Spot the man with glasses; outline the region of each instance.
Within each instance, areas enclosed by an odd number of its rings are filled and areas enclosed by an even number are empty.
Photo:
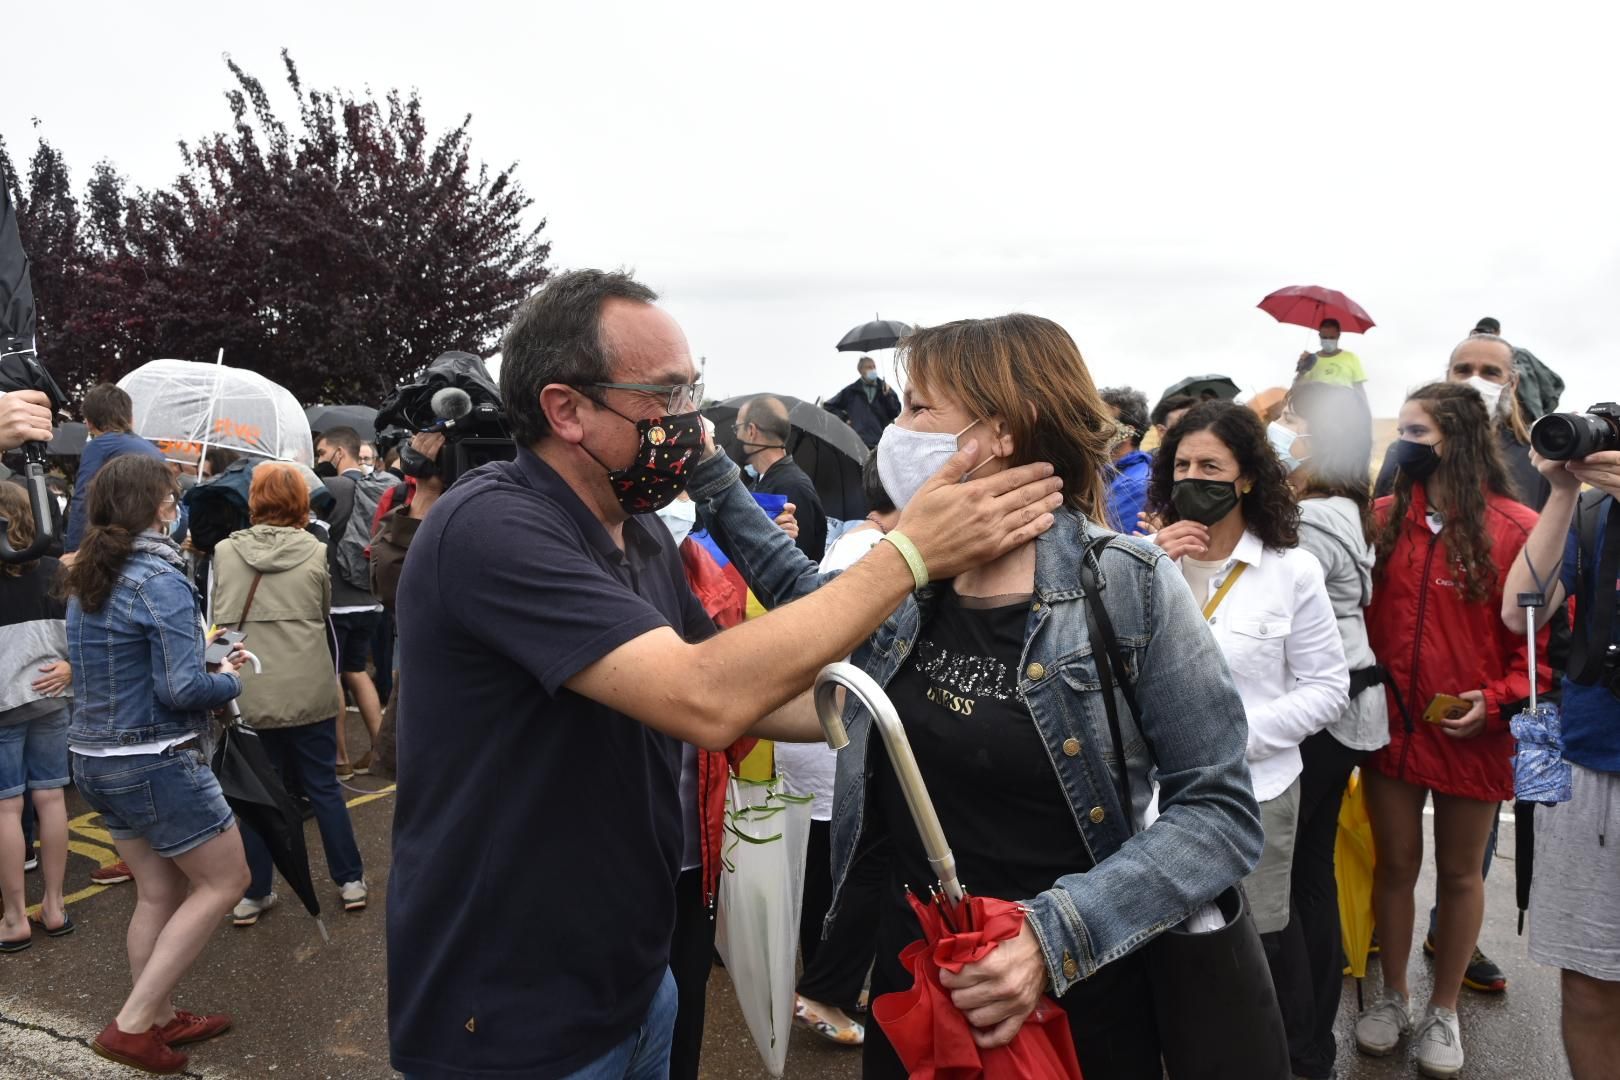
[[[519,310],[503,341],[502,396],[518,455],[471,472],[442,497],[417,532],[398,587],[401,670],[398,789],[388,916],[391,1063],[408,1076],[657,1077],[670,1076],[678,995],[670,967],[679,874],[691,849],[713,838],[686,835],[681,743],[722,751],[746,733],[769,737],[784,730],[774,710],[808,708],[804,694],[821,667],[850,653],[921,583],[984,563],[1050,527],[1060,485],[1041,464],[958,484],[979,454],[976,444],[960,452],[909,505],[890,541],[813,595],[717,635],[687,583],[669,530],[650,516],[679,496],[696,461],[716,452],[697,411],[701,392],[685,337],[651,290],[622,273],[582,270],[557,275]],[[696,1072],[695,1049],[681,1063]]]

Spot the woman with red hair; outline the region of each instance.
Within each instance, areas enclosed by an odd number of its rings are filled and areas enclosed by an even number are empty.
[[[215,550],[214,622],[246,632],[245,647],[261,659],[262,669],[238,701],[244,722],[259,733],[264,748],[283,776],[297,776],[313,806],[333,880],[340,888],[346,912],[365,908],[367,892],[360,855],[336,773],[336,721],[343,711],[326,636],[332,593],[324,544],[304,529],[310,519],[308,487],[302,475],[291,465],[269,461],[254,468],[249,495],[250,526],[220,543]],[[277,900],[271,886],[272,860],[267,847],[250,826],[242,830],[252,880],[245,896],[231,915],[236,926],[251,926]]]

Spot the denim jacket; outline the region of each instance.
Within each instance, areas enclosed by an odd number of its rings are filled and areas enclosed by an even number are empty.
[[[1116,636],[1143,715],[1139,726],[1119,697],[1120,723],[1133,802],[1128,823],[1117,796],[1116,761],[1087,627],[1079,566],[1084,543],[1105,532],[1069,510],[1060,510],[1056,525],[1036,541],[1035,595],[1028,618],[1018,689],[1046,745],[1076,824],[1096,863],[1089,872],[1066,875],[1039,896],[1025,900],[1029,922],[1040,942],[1054,994],[1059,994],[1178,923],[1249,873],[1262,851],[1262,828],[1245,757],[1246,715],[1227,666],[1179,571],[1163,552],[1143,541],[1116,536],[1101,555],[1101,582]],[[705,524],[767,608],[813,591],[836,575],[823,575],[752,501],[729,459],[718,453],[695,467],[689,489]],[[867,751],[872,719],[851,695],[844,717],[851,743],[838,757],[832,828],[834,896],[827,925],[836,917],[853,854],[872,840],[862,836],[871,771]],[[854,655],[853,662],[885,687],[897,673],[931,614],[934,590],[927,588],[907,599]],[[1159,785],[1160,817],[1141,829],[1153,780]]]
[[[67,613],[67,632],[76,706],[69,734],[70,743],[91,748],[126,746],[206,732],[209,711],[237,697],[242,686],[236,674],[206,672],[204,661],[205,644],[199,599],[192,585],[180,571],[154,554],[136,550],[123,564],[107,601],[98,612],[85,612],[76,597],[70,600]]]

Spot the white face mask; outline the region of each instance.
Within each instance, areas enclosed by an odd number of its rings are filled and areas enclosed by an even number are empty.
[[[957,451],[959,437],[977,424],[976,420],[955,434],[914,431],[892,424],[885,428],[877,448],[879,481],[897,509],[902,509]],[[967,477],[988,462],[987,458],[968,472]]]
[[[1273,421],[1267,426],[1268,441],[1288,472],[1292,472],[1304,464],[1304,459],[1295,456],[1294,451],[1300,437],[1299,433],[1277,421]]]
[[[1339,343],[1337,338],[1330,338],[1324,337],[1319,340],[1321,353],[1332,354],[1337,352],[1339,347]]]
[[[695,503],[688,499],[677,499],[656,512],[659,519],[671,533],[678,547],[694,529],[697,515]]]
[[[1493,382],[1476,375],[1466,380],[1466,384],[1476,390],[1484,400],[1487,411],[1493,417],[1497,415],[1499,404],[1506,387],[1505,385]]]

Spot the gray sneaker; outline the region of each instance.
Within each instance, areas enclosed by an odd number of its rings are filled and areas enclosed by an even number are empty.
[[[1425,1076],[1444,1079],[1458,1076],[1463,1068],[1464,1056],[1457,1013],[1453,1010],[1431,1005],[1416,1029],[1414,1039],[1417,1045],[1417,1057],[1420,1072]]]
[[[273,891],[262,898],[245,898],[236,905],[231,914],[232,924],[237,927],[249,927],[255,925],[262,914],[277,904],[279,898]]]
[[[1397,991],[1384,989],[1376,1003],[1358,1017],[1355,1027],[1356,1044],[1362,1053],[1372,1056],[1387,1056],[1395,1050],[1401,1038],[1413,1029],[1407,996]]]

